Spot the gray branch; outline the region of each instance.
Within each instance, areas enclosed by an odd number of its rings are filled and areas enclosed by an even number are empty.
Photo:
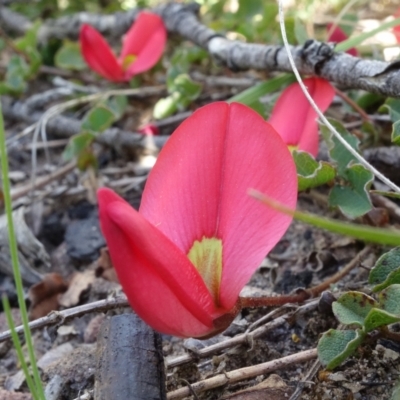
[[[109,128],[100,134],[96,139],[98,143],[112,147],[121,155],[130,159],[136,155],[141,154],[149,149],[148,138],[142,134],[129,131],[122,130],[118,128]],[[15,102],[7,96],[3,96],[1,100],[4,117],[11,120],[20,121],[30,124],[36,123],[42,116],[43,112],[34,111],[23,102]],[[49,134],[57,137],[68,138],[81,132],[81,121],[75,118],[59,115],[49,120],[46,129]],[[153,136],[153,143],[157,148],[161,148],[165,143],[168,137],[166,136]]]
[[[222,35],[208,28],[199,22],[197,14],[200,7],[196,4],[181,4],[172,2],[156,7],[153,11],[162,17],[167,28],[170,33],[175,33],[207,50],[216,61],[234,71],[253,69],[264,71],[272,71],[291,72],[291,68],[286,51],[283,46],[252,44],[229,40]],[[400,97],[400,62],[391,63],[372,60],[366,60],[343,53],[334,51],[334,44],[309,40],[303,45],[290,47],[297,67],[301,74],[319,76],[341,87],[359,89],[392,97]],[[39,39],[44,42],[52,37],[77,39],[80,25],[85,22],[92,25],[101,32],[111,38],[119,38],[124,34],[136,17],[139,10],[133,9],[125,13],[118,13],[111,15],[105,15],[82,13],[46,21],[39,30]],[[7,23],[2,15],[4,8],[0,12],[0,22]],[[21,21],[19,27],[25,26]]]

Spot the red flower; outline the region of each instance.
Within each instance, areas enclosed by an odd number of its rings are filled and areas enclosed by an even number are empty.
[[[178,127],[166,144],[149,176],[138,212],[110,189],[100,189],[98,193],[101,226],[119,279],[133,309],[150,325],[158,331],[182,337],[202,337],[218,333],[228,326],[236,314],[239,293],[266,255],[286,231],[292,218],[271,209],[266,212],[264,205],[251,198],[247,193],[249,188],[255,188],[290,207],[295,208],[297,193],[297,178],[295,166],[289,151],[273,128],[256,113],[244,105],[219,102],[202,107]]]
[[[109,80],[116,82],[129,81],[133,76],[148,70],[155,65],[162,55],[165,46],[167,34],[162,20],[158,15],[147,12],[141,12],[138,16],[135,22],[124,37],[122,51],[118,60],[110,47],[99,32],[89,25],[83,24],[80,31],[80,42],[82,55],[89,67],[100,75]]]
[[[285,89],[278,99],[272,111],[269,122],[281,136],[286,144],[292,148],[306,151],[315,156],[317,155],[319,146],[317,115],[302,91],[300,85],[296,82]],[[335,95],[335,91],[331,84],[323,78],[312,77],[304,80],[304,83],[312,97],[323,113],[330,105]]]
[[[344,31],[337,25],[334,27],[333,31],[331,31],[331,29],[333,25],[332,23],[328,23],[327,28],[328,32],[332,33],[328,36],[328,41],[331,42],[339,43],[348,39],[348,37]],[[359,52],[355,48],[351,48],[345,52],[349,54],[356,57],[359,56]]]
[[[398,43],[400,43],[400,25],[398,25],[392,28],[393,33],[395,36]],[[394,15],[394,18],[399,18],[400,16],[400,7],[399,7]]]
[[[142,127],[138,129],[138,132],[143,134],[144,135],[159,135],[160,131],[158,127],[155,125],[151,123],[149,123],[142,126]]]

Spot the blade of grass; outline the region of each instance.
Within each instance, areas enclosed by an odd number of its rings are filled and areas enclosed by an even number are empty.
[[[293,216],[297,220],[307,223],[316,227],[322,228],[331,232],[350,236],[363,241],[385,245],[394,246],[400,246],[400,231],[365,226],[347,222],[342,222],[327,218],[321,217],[317,215],[293,210],[286,206],[253,189],[249,189],[249,194],[262,202],[269,207],[270,207],[287,215]]]
[[[386,30],[395,26],[400,25],[400,18],[396,18],[396,19],[382,24],[378,27],[368,32],[366,32],[352,38],[346,40],[337,44],[335,48],[336,51],[345,51],[353,47],[355,47],[363,42],[367,39],[373,36],[382,31]]]
[[[8,160],[5,137],[4,125],[2,111],[0,102],[0,154],[2,174],[4,202],[7,219],[9,243],[14,279],[17,293],[19,308],[24,329],[24,333],[28,351],[30,364],[32,369],[37,398],[45,400],[42,384],[40,378],[35,356],[32,338],[30,330],[27,310],[24,297],[22,280],[20,272],[16,239],[12,215],[12,206],[10,190],[10,186],[8,164]]]
[[[291,74],[284,74],[276,77],[265,82],[260,83],[239,93],[227,100],[227,102],[239,102],[243,104],[247,105],[251,104],[256,101],[261,97],[269,93],[279,90],[282,86],[287,85],[296,81],[295,75]]]
[[[11,310],[8,298],[3,294],[2,299],[3,308],[5,313],[8,326],[9,326],[14,347],[16,351],[18,359],[20,363],[24,373],[28,387],[34,399],[35,400],[40,399],[36,395],[36,388],[34,383],[29,372],[28,366],[24,358],[24,357],[20,340],[15,328],[15,325],[12,318]]]

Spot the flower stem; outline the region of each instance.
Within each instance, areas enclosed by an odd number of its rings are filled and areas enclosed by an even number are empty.
[[[275,307],[291,303],[299,303],[311,298],[319,296],[324,291],[328,289],[333,284],[337,282],[347,275],[351,270],[357,266],[360,260],[365,257],[367,253],[371,250],[371,246],[367,246],[362,250],[343,268],[335,274],[316,286],[309,289],[301,289],[296,293],[287,295],[259,297],[241,297],[239,298],[241,308]]]
[[[36,392],[34,396],[39,399],[45,399],[42,384],[40,378],[35,356],[32,338],[29,327],[28,315],[24,297],[23,285],[19,265],[18,252],[12,215],[12,204],[11,200],[8,161],[6,146],[4,126],[2,111],[0,102],[0,154],[3,185],[3,191],[4,201],[7,219],[8,233],[9,243],[13,273],[17,294],[21,317],[24,329],[25,338],[28,350],[29,359],[32,369]]]

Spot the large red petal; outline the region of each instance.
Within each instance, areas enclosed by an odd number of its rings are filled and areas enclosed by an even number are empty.
[[[155,329],[161,332],[185,337],[194,336],[204,336],[213,330],[212,320],[221,315],[216,311],[211,297],[201,277],[185,255],[167,238],[155,227],[147,221],[125,201],[109,189],[100,189],[98,193],[101,227],[107,242],[112,261],[122,286],[132,307],[140,317]]]
[[[80,42],[82,55],[89,67],[103,77],[111,81],[118,82],[124,80],[123,70],[119,64],[117,59],[112,50],[99,32],[91,26],[86,24],[83,24],[80,31]]]
[[[220,300],[220,304],[227,309],[233,307],[240,291],[270,249],[275,245],[287,228],[291,219],[273,210],[266,213],[264,207],[246,194],[249,188],[255,188],[291,207],[295,206],[297,194],[297,177],[293,160],[286,146],[276,132],[256,113],[247,107],[239,104],[227,104],[221,102],[202,107],[178,127],[163,149],[149,177],[143,196],[140,212],[178,246],[186,254],[195,240],[200,240],[204,237],[217,237],[223,240],[223,267]]]
[[[162,19],[158,15],[147,12],[141,12],[135,22],[125,36],[123,42],[123,46],[120,59],[121,66],[124,60],[128,55],[133,55],[137,57],[135,61],[129,66],[125,74],[129,78],[137,74],[148,70],[155,65],[163,53],[167,37],[167,33]]]
[[[281,136],[286,144],[292,146],[296,146],[301,150],[307,151],[316,156],[318,152],[318,135],[317,114],[308,101],[301,89],[300,85],[296,82],[285,89],[278,99],[269,118],[269,122]],[[322,78],[312,77],[304,80],[304,83],[315,102],[322,112],[326,111],[333,99],[335,94],[334,89],[330,83]]]

